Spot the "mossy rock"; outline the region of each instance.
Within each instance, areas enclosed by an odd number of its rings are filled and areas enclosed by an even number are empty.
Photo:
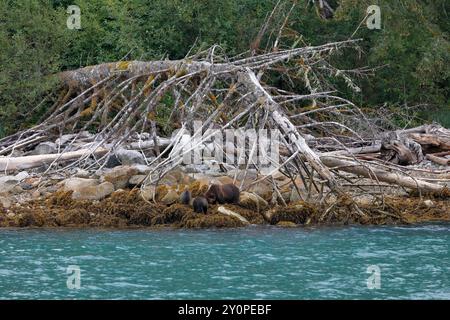
[[[281,221],[277,223],[276,226],[286,228],[295,228],[299,226],[295,223],[290,221]]]
[[[171,205],[179,201],[180,196],[178,192],[174,190],[169,190],[167,193],[161,200],[162,203],[167,205]]]
[[[197,180],[190,184],[189,185],[188,190],[190,190],[193,198],[204,195],[208,189],[209,186],[201,181]]]
[[[171,206],[164,209],[162,213],[157,215],[152,219],[151,224],[154,225],[171,224],[175,224],[180,223],[185,215],[190,214],[192,213],[192,209],[188,206],[180,204],[175,204]]]
[[[87,210],[83,209],[72,209],[68,210],[61,210],[56,216],[56,222],[59,226],[68,227],[73,227],[89,225],[91,218],[90,214]]]
[[[16,216],[15,222],[18,227],[41,227],[45,225],[46,220],[43,214],[39,213],[26,212],[24,213]]]
[[[251,224],[261,225],[267,223],[264,218],[262,214],[262,212],[257,212],[257,211],[241,207],[242,206],[238,205],[226,204],[228,205],[224,205],[224,207],[239,214],[244,218]]]
[[[221,214],[208,214],[204,215],[200,214],[196,216],[193,216],[189,219],[183,222],[180,226],[184,228],[231,228],[244,227],[245,225],[244,223],[235,217],[233,217]]]
[[[72,199],[72,195],[73,191],[67,191],[59,190],[54,193],[47,198],[46,203],[48,207],[63,207],[67,208],[73,206],[75,202],[76,201]]]
[[[138,189],[134,189],[130,191],[123,190],[117,191],[112,194],[109,200],[109,201],[114,203],[129,204],[135,204],[139,202],[143,201],[140,194]]]
[[[111,228],[124,228],[128,227],[127,220],[120,217],[107,215],[103,216],[99,215],[92,219],[91,218],[90,226],[94,227]]]
[[[147,212],[138,211],[131,213],[128,222],[129,225],[148,226],[152,226],[152,219],[156,216],[151,212]]]
[[[260,212],[265,210],[268,208],[268,204],[266,200],[265,200],[261,197],[255,194],[247,192],[241,192],[240,197],[239,205],[243,207],[251,210],[258,211]]]
[[[274,212],[270,215],[270,224],[275,225],[281,221],[288,221],[292,222],[296,224],[305,224],[312,219],[317,215],[317,210],[311,205],[303,202],[299,202],[299,203],[285,207],[276,208]]]

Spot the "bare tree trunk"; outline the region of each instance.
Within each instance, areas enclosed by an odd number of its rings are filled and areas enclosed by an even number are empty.
[[[368,178],[397,185],[416,190],[427,192],[440,192],[445,188],[438,184],[429,183],[422,180],[413,178],[408,176],[397,173],[382,170],[371,167],[365,166],[360,163],[354,161],[341,159],[328,156],[322,156],[320,158],[324,164],[330,168],[354,174]]]
[[[103,148],[99,148],[94,151],[88,149],[84,149],[71,152],[67,152],[59,154],[36,155],[32,156],[14,157],[8,157],[0,158],[0,171],[7,171],[5,172],[35,168],[44,165],[49,165],[55,162],[62,162],[81,158],[85,156],[91,155],[100,156],[105,154],[108,150]]]
[[[331,171],[327,167],[323,165],[320,159],[316,153],[310,149],[305,140],[299,133],[288,117],[287,117],[282,114],[281,107],[275,102],[271,96],[261,85],[253,71],[248,68],[246,72],[241,74],[240,80],[247,88],[248,92],[253,92],[260,101],[263,101],[263,107],[268,111],[283,133],[290,139],[296,150],[300,151],[301,155],[303,155],[311,166],[318,172],[321,177],[327,181],[330,188],[341,195],[343,192],[339,184],[335,179]]]
[[[445,165],[450,165],[450,159],[448,159],[440,157],[430,154],[426,155],[426,158],[431,161],[440,165],[447,166]]]

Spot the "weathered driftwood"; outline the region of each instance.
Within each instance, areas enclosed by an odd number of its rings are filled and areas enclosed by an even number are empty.
[[[248,220],[246,219],[241,215],[240,214],[233,211],[222,206],[221,205],[218,209],[218,212],[229,216],[234,217],[241,221],[242,223],[246,224],[250,224]]]
[[[388,135],[382,139],[381,148],[381,159],[395,164],[404,165],[412,165],[420,163],[424,158],[421,146],[413,140],[404,137],[394,136]]]
[[[436,163],[443,165],[447,164],[446,160],[438,157],[447,155],[450,149],[450,130],[441,127],[437,125],[424,125],[419,127],[404,130],[392,131],[381,134],[381,143],[374,141],[374,145],[354,148],[347,148],[344,150],[339,150],[321,153],[324,155],[339,155],[344,156],[370,154],[366,157],[358,156],[362,159],[378,158],[391,163],[404,166],[415,165],[421,163],[425,158]],[[341,147],[336,143],[336,148]]]
[[[390,138],[382,140],[382,146],[381,150],[382,154],[382,158],[395,164],[406,165],[411,165],[419,163],[425,158],[438,164],[445,165],[448,163],[445,159],[429,154],[436,153],[441,153],[450,150],[450,130],[437,125],[427,125],[419,127],[400,131],[396,131],[394,137],[388,135]]]
[[[332,79],[341,76],[352,90],[360,89],[352,81],[352,76],[369,74],[369,69],[340,70],[332,66],[328,58],[334,52],[342,48],[355,47],[357,39],[318,46],[283,50],[278,47],[265,53],[233,58],[225,57],[218,45],[182,60],[144,61],[123,61],[92,66],[59,74],[65,88],[58,100],[47,112],[44,120],[34,127],[0,140],[0,147],[6,155],[18,148],[30,148],[39,141],[61,134],[82,132],[95,126],[96,130],[93,140],[101,149],[95,151],[104,156],[93,165],[103,165],[111,152],[121,147],[139,150],[157,149],[157,157],[149,163],[150,172],[144,184],[156,183],[168,172],[179,165],[184,155],[201,147],[210,137],[201,135],[212,125],[223,131],[228,128],[279,129],[281,133],[280,163],[274,171],[281,172],[291,179],[294,189],[300,189],[297,184],[300,179],[308,196],[314,193],[324,195],[325,184],[334,194],[344,195],[343,178],[335,172],[343,171],[413,189],[438,192],[442,186],[410,177],[400,172],[398,166],[418,163],[422,160],[425,146],[431,146],[439,151],[448,150],[448,132],[441,128],[425,126],[412,130],[399,131],[383,140],[379,135],[380,131],[360,109],[351,102],[336,95]],[[16,158],[0,158],[0,170],[24,169],[42,165],[88,158],[89,154],[83,154],[81,150],[62,154]],[[171,102],[170,118],[165,119],[166,125],[189,130],[192,136],[186,140],[181,134],[171,139],[158,138],[156,119],[160,109],[167,113],[166,96]],[[277,73],[291,83],[302,81],[307,94],[298,94],[276,87],[265,74],[269,70]],[[363,155],[365,160],[375,159],[378,155],[387,162],[382,167],[370,161],[358,162],[356,155]],[[248,161],[245,177],[251,166],[261,174],[261,165]],[[149,139],[138,141],[131,138],[146,132]],[[202,127],[194,132],[194,120],[202,120]],[[284,203],[281,191],[273,184],[280,201]],[[245,155],[251,158],[251,150]]]
[[[424,192],[440,192],[445,188],[441,185],[427,182],[403,174],[398,172],[382,170],[365,162],[363,163],[355,161],[351,159],[345,159],[327,156],[319,157],[323,163],[331,169],[333,169],[350,173],[369,178],[376,181],[389,183],[394,185],[398,185],[406,188],[423,191]]]
[[[156,140],[157,140],[156,144],[154,140],[140,141],[132,142],[128,144],[128,147],[133,150],[139,150],[154,149],[157,147],[161,148],[165,148],[169,146],[171,142],[171,139],[167,138],[157,137]]]
[[[426,155],[426,158],[431,161],[440,165],[447,166],[445,165],[450,165],[450,159],[439,157],[431,154],[427,154],[429,155]]]
[[[245,72],[241,74],[240,81],[247,86],[247,90],[254,93],[257,99],[262,105],[271,115],[273,119],[278,125],[284,135],[292,142],[294,149],[299,151],[300,153],[313,168],[318,172],[321,177],[327,181],[331,189],[339,193],[343,193],[338,183],[326,166],[323,165],[317,154],[310,149],[305,140],[298,132],[295,127],[287,117],[282,114],[281,108],[273,99],[261,85],[256,76],[249,68]]]
[[[433,153],[450,150],[450,130],[447,136],[442,136],[435,134],[419,134],[415,133],[410,135],[411,139],[420,144],[425,153]]]
[[[323,155],[340,155],[342,156],[347,155],[368,154],[372,154],[380,152],[381,148],[381,144],[375,144],[377,145],[352,148],[348,148],[345,150],[332,151],[328,152],[320,153]]]
[[[109,150],[102,148],[98,148],[94,150],[89,149],[85,149],[57,154],[38,155],[17,157],[4,157],[0,158],[0,170],[5,172],[29,169],[60,162],[71,161],[79,159],[83,157],[90,156],[100,156],[105,154]]]

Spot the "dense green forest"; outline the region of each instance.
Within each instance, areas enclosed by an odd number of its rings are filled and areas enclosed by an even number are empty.
[[[34,124],[46,102],[41,103],[51,88],[57,85],[50,75],[85,66],[124,59],[131,60],[176,59],[184,57],[189,51],[218,44],[231,56],[249,50],[266,18],[278,1],[274,0],[79,0],[31,0],[25,1],[1,0],[0,8],[0,136],[10,133],[20,126]],[[335,11],[333,16],[326,19],[320,15],[313,1],[297,1],[283,34],[284,44],[291,46],[315,45],[352,38],[363,38],[360,54],[341,54],[333,63],[349,68],[364,66],[377,67],[373,77],[358,79],[361,92],[351,92],[343,86],[341,94],[366,108],[386,107],[394,110],[416,108],[412,111],[427,121],[437,120],[446,126],[450,127],[450,101],[449,97],[450,67],[449,19],[450,5],[449,0],[400,0],[396,1],[378,0],[342,0],[328,1]],[[369,30],[364,23],[367,7],[374,3],[381,7],[382,30]],[[71,30],[66,26],[68,5],[78,5],[81,9],[81,30]],[[283,16],[291,7],[293,0],[286,0],[281,2],[284,9],[274,19],[283,22]],[[268,31],[259,48],[270,45],[271,37]]]

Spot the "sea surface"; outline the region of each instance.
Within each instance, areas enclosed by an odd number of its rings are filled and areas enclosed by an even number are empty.
[[[450,224],[427,224],[417,226],[351,227],[328,227],[284,229],[276,227],[255,227],[227,230],[96,230],[0,229],[0,299],[450,299]]]

